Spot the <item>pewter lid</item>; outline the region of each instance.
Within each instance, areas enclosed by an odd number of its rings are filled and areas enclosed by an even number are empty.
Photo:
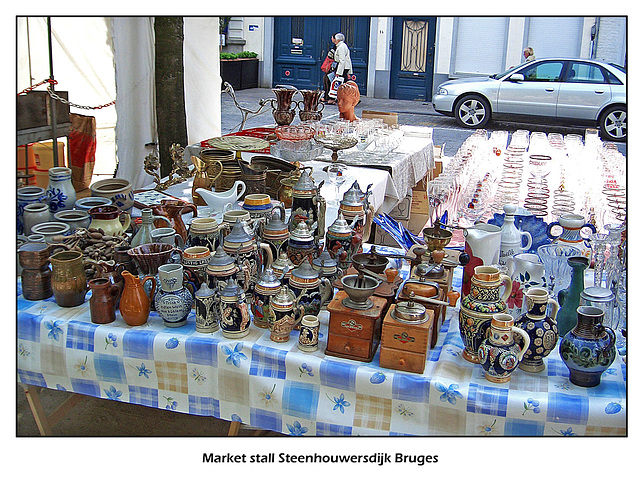
[[[244,293],[243,288],[236,282],[234,278],[231,278],[226,284],[220,295],[223,297],[230,297],[239,296]]]
[[[340,203],[347,206],[360,206],[364,205],[364,200],[358,192],[354,187],[356,187],[355,183],[344,195],[342,200]]]
[[[256,285],[267,288],[278,288],[281,284],[277,276],[272,268],[267,268],[262,275],[258,281]]]
[[[225,237],[224,242],[227,242],[240,244],[251,241],[255,238],[250,234],[249,234],[245,228],[245,221],[240,220],[235,222],[232,229],[230,233]]]
[[[613,301],[615,297],[611,290],[607,288],[602,287],[592,286],[593,287],[588,287],[583,290],[580,295],[581,298],[586,301],[600,303]]]
[[[314,241],[314,237],[309,228],[306,222],[302,221],[297,224],[296,228],[292,231],[290,235],[290,239],[302,242]]]
[[[225,266],[235,263],[234,259],[224,251],[223,247],[220,244],[217,248],[214,254],[209,259],[208,265],[215,266]]]
[[[315,269],[314,270],[307,256],[302,263],[296,268],[291,272],[291,276],[303,280],[311,280],[319,278],[318,272]]]
[[[194,293],[197,298],[208,297],[212,296],[216,293],[215,290],[210,288],[207,281],[203,281],[200,288]]]
[[[280,290],[271,300],[271,305],[276,304],[279,306],[292,306],[295,302],[295,297],[288,287],[288,286],[284,285]]]
[[[410,295],[410,300],[397,303],[395,308],[394,315],[397,320],[405,323],[420,324],[424,323],[426,320],[426,307],[418,303],[414,302],[413,298],[415,295],[412,291]]]
[[[329,228],[328,231],[332,233],[343,234],[349,233],[353,233],[353,229],[349,225],[347,221],[346,221],[342,212],[339,212],[338,217],[334,222]]]
[[[324,250],[318,257],[313,260],[313,265],[319,268],[332,268],[337,266],[338,262],[337,260],[331,257],[328,251]]]
[[[268,222],[263,226],[263,231],[279,231],[288,230],[288,225],[284,223],[282,216],[281,209],[279,208],[274,208],[270,214]]]
[[[298,180],[293,187],[293,191],[308,191],[315,190],[316,186],[313,180],[307,170],[303,169],[300,176]]]

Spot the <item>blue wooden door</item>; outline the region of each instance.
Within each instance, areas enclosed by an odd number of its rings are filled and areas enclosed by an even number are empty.
[[[396,99],[430,101],[432,97],[432,91],[435,45],[436,17],[393,17],[391,68],[390,97]]]
[[[332,47],[331,36],[339,32],[344,33],[350,50],[354,74],[362,95],[366,95],[367,70],[369,49],[369,17],[274,17],[274,42],[273,85],[290,85],[300,89],[323,89],[323,73],[320,68],[328,51]]]

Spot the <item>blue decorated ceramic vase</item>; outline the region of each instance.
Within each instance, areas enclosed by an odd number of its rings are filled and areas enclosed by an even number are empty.
[[[616,356],[615,339],[615,333],[608,327],[603,326],[604,311],[598,307],[588,306],[580,306],[577,310],[578,318],[577,325],[562,338],[559,349],[562,360],[570,370],[570,381],[576,385],[584,387],[594,387],[600,384],[602,374],[613,362]]]
[[[192,294],[184,285],[184,273],[183,266],[178,264],[166,264],[158,267],[158,275],[160,282],[159,287],[155,293],[154,300],[155,309],[164,321],[164,325],[168,327],[177,327],[185,325],[189,314],[192,308],[194,299]]]
[[[527,289],[524,294],[527,312],[516,319],[515,325],[527,332],[531,340],[529,347],[526,351],[519,367],[523,370],[535,373],[543,371],[545,367],[543,359],[550,354],[555,347],[559,338],[557,324],[555,319],[560,305],[549,296],[549,292],[542,288],[535,287]],[[551,305],[550,314],[546,314],[548,305]]]
[[[70,168],[64,167],[54,167],[49,169],[49,183],[46,191],[47,195],[47,201],[49,205],[49,209],[52,214],[60,211],[73,209],[77,196],[71,180],[72,172]]]

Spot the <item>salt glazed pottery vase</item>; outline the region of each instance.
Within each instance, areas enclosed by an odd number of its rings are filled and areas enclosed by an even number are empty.
[[[589,265],[589,258],[582,256],[577,257],[569,257],[567,261],[572,270],[571,281],[569,287],[558,292],[558,302],[561,307],[557,315],[558,333],[561,338],[572,329],[577,324],[577,309],[580,304],[580,295],[584,288],[584,273]]]
[[[36,225],[52,221],[48,204],[35,202],[24,206],[23,211],[23,234],[28,236],[32,233],[31,228]]]
[[[534,373],[541,372],[545,369],[544,358],[549,355],[556,345],[559,337],[556,320],[556,316],[559,309],[559,304],[549,296],[549,292],[542,288],[535,287],[527,290],[524,294],[526,306],[526,312],[515,320],[515,326],[522,328],[529,336],[531,341],[519,366],[522,370]],[[548,305],[551,305],[550,314],[546,314]]]
[[[582,235],[582,229],[587,228],[596,234],[596,227],[590,223],[586,223],[583,216],[576,214],[567,213],[560,216],[558,222],[551,222],[547,227],[547,236],[551,239],[553,243],[569,245],[578,248],[581,252],[581,256],[584,256],[591,262],[592,253],[589,238]],[[551,233],[552,229],[556,226],[562,227],[562,232],[559,236]]]
[[[90,185],[90,189],[92,197],[102,197],[111,200],[112,205],[116,206],[121,210],[130,214],[134,204],[134,195],[132,189],[132,183],[126,179],[118,178],[106,178],[108,179],[99,180]]]
[[[51,284],[56,302],[59,306],[66,307],[73,307],[81,305],[84,301],[88,289],[86,276],[83,265],[82,256],[82,252],[72,251],[63,251],[55,254],[50,257],[52,268]]]
[[[59,211],[73,209],[77,196],[71,180],[72,172],[70,168],[64,167],[54,167],[49,169],[49,183],[46,190],[49,209],[52,215]]]
[[[112,284],[108,278],[95,278],[89,282],[89,287],[92,293],[89,302],[91,319],[92,323],[101,324],[107,324],[115,321],[116,315],[116,301],[120,294],[121,290],[120,286]]]
[[[160,282],[153,298],[156,311],[163,320],[166,327],[174,328],[182,326],[187,323],[187,318],[192,308],[194,299],[192,294],[184,284],[184,266],[176,264],[167,264],[159,267],[158,271],[158,275]]]
[[[530,344],[529,335],[523,329],[514,326],[514,320],[512,316],[507,314],[495,314],[492,318],[487,338],[481,342],[478,352],[479,361],[485,372],[485,378],[494,383],[505,383],[509,381],[512,373],[518,366]],[[524,343],[522,347],[517,343],[513,333],[518,333]]]
[[[26,205],[34,203],[44,203],[48,206],[46,189],[35,186],[26,186],[17,189],[17,234],[24,234],[23,225],[23,213]]]
[[[497,267],[486,265],[476,266],[470,284],[470,293],[462,298],[459,316],[459,330],[465,347],[461,356],[472,363],[479,363],[478,354],[478,349],[481,343],[485,338],[493,316],[498,313],[503,313],[507,310],[506,299],[510,296],[512,284],[510,277],[501,273]],[[500,294],[501,287],[504,283],[504,292]]]
[[[139,326],[146,323],[151,309],[151,299],[154,296],[156,287],[156,280],[154,276],[147,276],[141,279],[127,271],[121,272],[124,280],[124,286],[120,302],[120,312],[126,324],[130,326]],[[142,285],[150,280],[152,284],[149,296]]]
[[[563,337],[559,347],[560,355],[570,372],[570,380],[573,384],[584,387],[594,387],[600,384],[602,373],[614,362],[616,354],[615,341],[615,333],[608,327],[602,325],[604,314],[602,309],[591,306],[582,306],[577,309],[577,325]]]

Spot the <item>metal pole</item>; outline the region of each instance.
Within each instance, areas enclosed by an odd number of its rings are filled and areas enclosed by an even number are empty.
[[[56,111],[56,100],[49,96],[51,120],[50,118],[53,147],[53,154],[54,166],[58,168],[59,164],[57,143],[56,120],[57,116]],[[55,92],[54,83],[53,64],[52,41],[51,17],[47,17],[48,45],[49,52],[50,78],[51,82],[49,86],[50,90]]]

